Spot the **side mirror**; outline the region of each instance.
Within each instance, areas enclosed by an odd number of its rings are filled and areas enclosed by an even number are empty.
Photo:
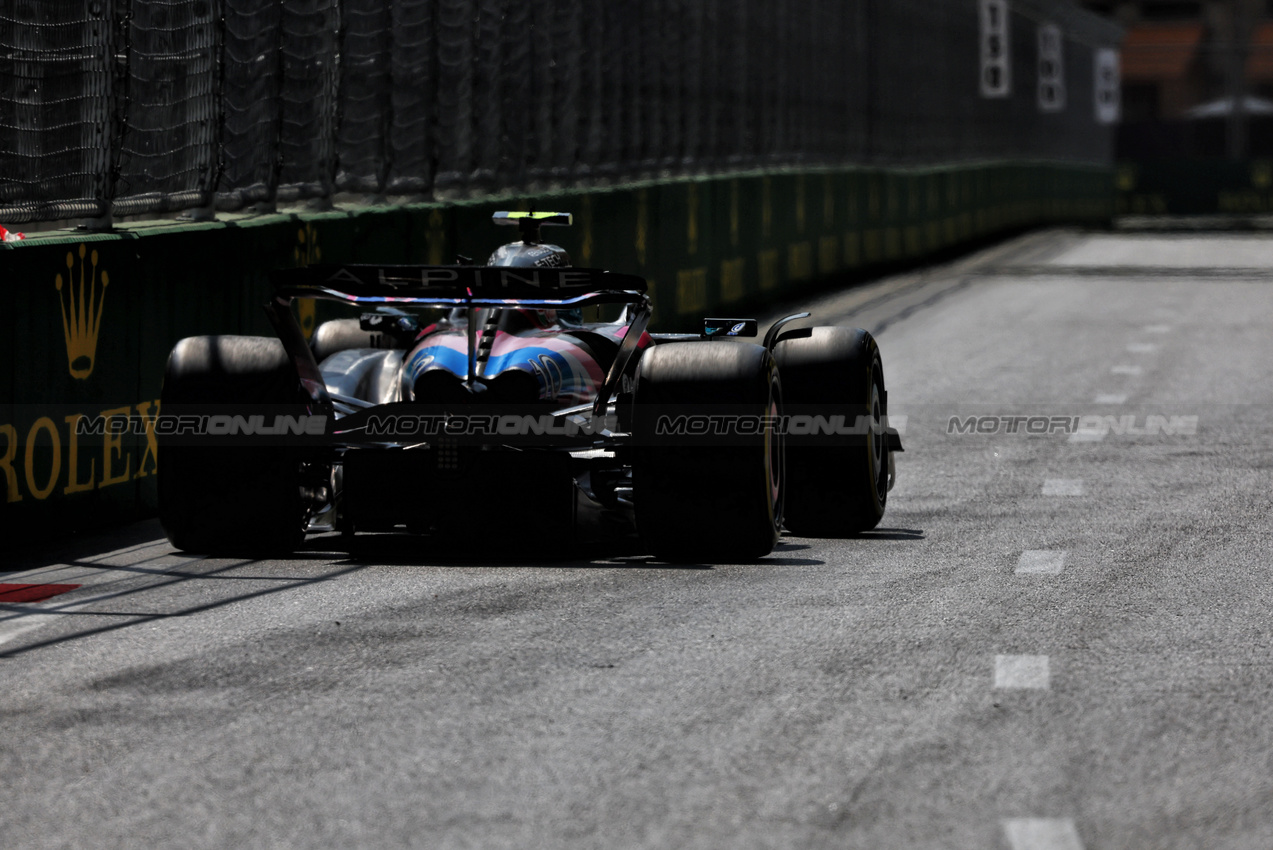
[[[758,321],[754,319],[716,318],[704,318],[703,338],[708,339],[723,337],[756,337],[758,333]]]
[[[359,328],[364,331],[382,333],[397,337],[414,337],[420,330],[419,322],[415,316],[378,313],[368,313],[360,315]]]

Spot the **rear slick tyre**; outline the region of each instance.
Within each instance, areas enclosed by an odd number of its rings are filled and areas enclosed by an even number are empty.
[[[301,494],[301,454],[295,446],[249,446],[226,444],[226,438],[159,435],[158,495],[160,521],[173,547],[192,553],[254,557],[292,552],[304,537],[305,506]],[[279,340],[261,337],[207,336],[182,339],[168,358],[161,397],[161,411],[170,414],[208,412],[253,415],[259,412],[305,414],[300,387],[295,371]]]
[[[876,528],[884,515],[889,483],[889,444],[886,432],[887,401],[881,357],[877,343],[866,330],[834,327],[791,330],[781,335],[774,352],[782,377],[788,413],[795,415],[840,415],[857,432],[847,436],[826,435],[797,439],[794,430],[787,451],[787,497],[784,523],[789,532],[806,537],[848,537]]]
[[[762,346],[721,342],[688,342],[659,345],[646,352],[639,367],[633,405],[633,483],[637,526],[650,551],[661,559],[676,562],[752,562],[772,552],[780,533],[783,498],[784,446],[776,423],[782,406],[782,390],[773,356]],[[680,422],[711,420],[749,423],[731,433],[688,433],[667,425]]]

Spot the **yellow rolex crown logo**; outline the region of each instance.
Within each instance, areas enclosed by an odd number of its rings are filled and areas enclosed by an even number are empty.
[[[294,249],[294,255],[295,261],[298,266],[318,265],[321,261],[321,249],[318,244],[318,234],[312,223],[306,223],[304,227],[297,230],[297,243]]]
[[[430,212],[428,221],[426,238],[427,260],[430,265],[444,265],[447,243],[446,220],[441,210],[435,209]]]
[[[1137,173],[1134,167],[1124,166],[1118,169],[1116,176],[1116,184],[1119,191],[1129,192],[1135,189],[1137,180]]]
[[[1251,176],[1253,185],[1257,188],[1262,189],[1268,189],[1273,182],[1273,165],[1266,161],[1260,161],[1253,164],[1251,170]]]
[[[321,248],[318,243],[318,232],[312,223],[306,223],[304,227],[297,230],[297,242],[294,248],[294,256],[297,266],[302,267],[319,264],[322,257]],[[311,298],[300,298],[294,302],[299,322],[306,339],[311,338],[316,326],[316,301]]]
[[[75,251],[66,253],[67,274],[55,276],[55,285],[59,295],[70,374],[77,379],[87,379],[94,367],[106,289],[109,284],[109,276],[105,270],[98,271],[99,258],[96,249],[89,254],[85,244],[80,244],[77,264]],[[85,266],[86,254],[92,268]]]

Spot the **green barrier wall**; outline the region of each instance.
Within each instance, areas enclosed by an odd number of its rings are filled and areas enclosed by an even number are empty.
[[[1117,170],[1117,213],[1121,215],[1267,215],[1273,212],[1273,160],[1244,161],[1215,158],[1188,158],[1119,163]]]
[[[144,420],[158,412],[162,369],[171,345],[184,336],[212,333],[272,334],[263,313],[270,269],[322,262],[452,263],[460,253],[481,261],[514,232],[489,223],[496,208],[526,208],[528,197],[462,203],[243,218],[206,223],[151,223],[126,226],[110,234],[46,233],[0,248],[0,276],[5,294],[0,342],[5,366],[0,376],[0,528],[11,542],[124,521],[153,513],[160,463],[151,434],[76,436],[79,417],[127,413]],[[1044,163],[991,164],[915,170],[861,169],[729,176],[535,196],[536,208],[575,212],[576,227],[549,233],[572,253],[575,264],[633,272],[651,280],[657,328],[691,331],[702,316],[793,294],[811,282],[887,263],[916,261],[942,250],[1012,229],[1058,222],[1105,224],[1114,212],[1110,170]],[[302,309],[302,325],[312,331],[313,307]]]

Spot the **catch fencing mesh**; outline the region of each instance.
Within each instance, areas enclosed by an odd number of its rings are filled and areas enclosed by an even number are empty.
[[[50,3],[27,0],[0,6],[0,210],[9,222],[64,217],[102,215],[109,207],[111,195],[112,152],[116,142],[115,17],[112,3]]]
[[[152,0],[130,4],[122,25],[124,54],[128,59],[122,71],[124,104],[114,184],[113,211],[121,215],[182,209],[199,205],[213,188],[217,177],[217,152],[220,25],[211,0]]]
[[[1010,0],[1011,93],[990,99],[980,93],[981,0],[539,0],[9,0],[0,7],[0,222],[161,213],[193,208],[231,210],[305,200],[327,203],[339,193],[412,200],[754,169],[845,164],[938,164],[989,159],[1041,159],[1109,163],[1113,128],[1097,122],[1093,101],[1094,50],[1118,43],[1118,30],[1065,0]],[[1067,102],[1060,111],[1043,111],[1037,99],[1038,28],[1047,22],[1062,28]]]
[[[262,3],[257,0],[223,0],[224,29],[222,59],[220,163],[221,169],[218,189],[221,198],[231,207],[271,202],[278,184],[279,145],[282,115],[283,66],[281,47],[283,11],[279,3]]]

